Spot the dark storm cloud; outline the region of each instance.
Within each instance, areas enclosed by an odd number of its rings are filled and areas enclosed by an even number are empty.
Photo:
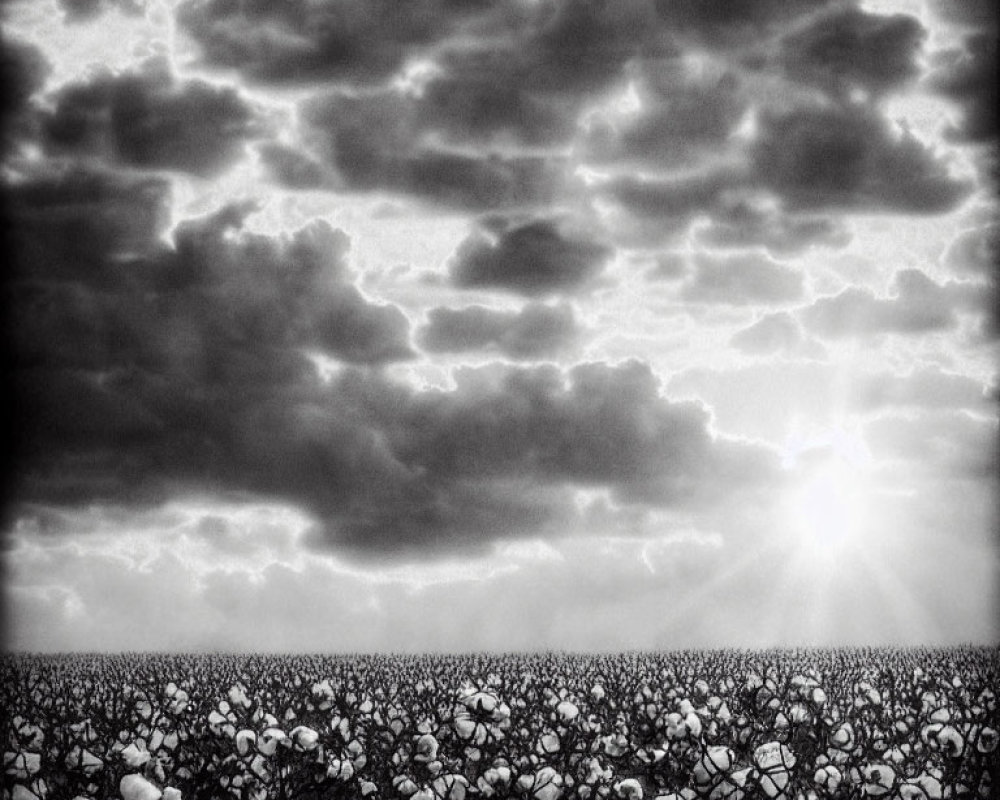
[[[29,181],[8,187],[11,257],[6,275],[8,280],[19,279],[42,285],[56,282],[70,287],[87,284],[100,285],[116,280],[116,274],[127,259],[152,252],[168,220],[170,184],[162,178],[120,176],[113,173],[68,169],[51,171]]]
[[[705,2],[701,0],[654,0],[657,11],[668,25],[685,35],[712,46],[731,47],[758,43],[763,39],[793,23],[799,18],[812,14],[827,7],[844,4],[839,0],[802,0],[793,4],[780,0],[747,0],[743,2],[721,3]]]
[[[55,109],[42,118],[46,144],[55,152],[106,159],[144,168],[173,169],[204,175],[218,171],[239,155],[241,145],[255,132],[254,112],[233,89],[216,87],[199,80],[176,82],[164,64],[150,63],[143,72],[120,75],[102,74],[88,81],[63,87],[53,99]]]
[[[77,22],[90,20],[106,12],[110,9],[115,9],[130,15],[138,15],[143,13],[145,9],[145,0],[59,0],[59,4],[65,12],[66,19],[71,22]]]
[[[853,88],[880,95],[917,77],[920,69],[917,57],[927,33],[916,18],[902,14],[884,15],[868,13],[854,7],[841,7],[810,20],[807,26],[782,38],[779,62],[791,80],[814,84],[833,94],[846,97]]]
[[[994,0],[968,0],[958,3],[947,0],[931,0],[929,6],[936,15],[943,20],[959,25],[975,27],[988,30],[994,30],[997,26],[1000,10]]]
[[[610,199],[630,216],[622,220],[622,224],[630,228],[629,233],[641,240],[660,241],[684,230],[699,215],[708,213],[732,187],[743,180],[739,173],[732,170],[718,170],[689,177],[656,179],[627,175],[613,179],[600,188],[600,193]]]
[[[584,156],[588,162],[644,166],[660,170],[685,166],[717,151],[740,122],[749,105],[749,99],[744,84],[733,71],[726,69],[706,69],[704,74],[692,74],[683,56],[646,62],[632,69],[637,81],[641,110],[625,119],[597,116],[588,120],[584,146]]]
[[[402,5],[391,0],[350,0],[334,3],[285,2],[277,4],[261,0],[237,5],[221,0],[191,0],[183,4],[177,18],[202,47],[206,61],[239,68],[251,79],[270,81],[344,80],[372,84],[383,82],[403,67],[409,57],[435,55],[435,50],[446,46],[445,63],[457,66],[494,62],[500,70],[496,82],[510,85],[519,78],[528,90],[576,90],[601,85],[636,52],[658,52],[659,31],[651,6],[644,0],[623,0],[617,3],[581,3],[546,0],[538,4],[463,2],[451,0],[420,0]],[[474,80],[462,83],[468,91]]]
[[[494,351],[513,359],[531,359],[559,353],[571,345],[579,332],[571,305],[550,306],[540,303],[529,303],[518,311],[504,311],[475,306],[458,309],[434,308],[428,314],[428,322],[418,333],[418,343],[429,352],[443,352]]]
[[[267,142],[257,146],[257,151],[262,162],[275,182],[292,189],[314,189],[333,184],[333,176],[329,174],[330,170],[318,161],[295,149],[275,142]]]
[[[866,106],[824,108],[801,108],[785,113],[766,113],[761,120],[761,132],[753,153],[753,167],[757,184],[776,192],[789,206],[808,210],[879,211],[936,215],[954,208],[969,192],[970,186],[950,176],[947,163],[910,133],[892,131],[886,117]]]
[[[450,392],[424,392],[413,398],[405,437],[396,452],[405,463],[417,459],[426,472],[443,480],[466,480],[471,478],[530,476],[542,481],[570,482],[575,485],[611,487],[620,498],[666,506],[698,501],[721,488],[703,479],[717,470],[736,486],[750,480],[756,468],[766,475],[770,456],[749,446],[730,450],[708,434],[708,413],[697,404],[673,403],[661,397],[657,380],[648,366],[634,361],[619,365],[581,364],[564,373],[554,367],[460,370],[456,376],[457,388]]]
[[[178,8],[177,21],[202,47],[204,59],[210,63],[239,68],[248,78],[269,82],[300,82],[336,79],[377,83],[394,73],[411,53],[445,33],[453,17],[462,18],[462,4],[421,0],[403,4],[388,0],[351,0],[321,3],[292,0],[278,3],[262,0],[236,4],[225,0],[188,0]]]
[[[562,158],[452,150],[423,142],[419,108],[415,101],[389,89],[364,95],[334,94],[310,101],[302,108],[302,119],[322,161],[332,165],[347,188],[361,191],[388,190],[410,194],[442,205],[483,210],[541,205],[551,201],[564,166]]]
[[[682,289],[682,296],[689,301],[703,303],[717,303],[734,305],[787,303],[801,298],[803,287],[802,273],[776,262],[764,255],[756,253],[743,253],[731,255],[719,255],[700,253],[694,256],[694,274]]]
[[[428,126],[437,128],[447,140],[500,144],[508,142],[539,146],[563,143],[572,136],[584,106],[623,79],[625,66],[635,59],[660,58],[676,51],[666,31],[660,26],[649,3],[642,0],[625,0],[617,3],[542,2],[505,35],[484,35],[474,42],[464,41],[444,49],[437,61],[438,72],[427,85],[421,113]]]
[[[407,320],[397,308],[369,303],[350,282],[345,263],[347,237],[319,223],[283,240],[238,233],[247,208],[232,208],[206,219],[182,224],[175,232],[175,250],[156,239],[165,223],[165,188],[162,182],[77,173],[21,186],[12,192],[13,265],[5,281],[15,401],[20,410],[19,437],[27,455],[26,482],[43,495],[81,498],[155,490],[178,475],[187,479],[210,466],[226,449],[210,429],[222,425],[232,437],[256,394],[277,405],[315,374],[302,352],[308,349],[354,363],[377,364],[410,357]]]
[[[5,157],[12,150],[16,142],[32,138],[29,116],[25,114],[30,96],[43,87],[49,68],[44,56],[36,47],[16,39],[8,39],[0,30],[0,85],[3,89],[0,95],[0,154]]]
[[[467,288],[481,287],[501,289],[529,296],[544,296],[578,289],[600,273],[613,254],[611,248],[582,231],[575,231],[553,219],[538,219],[522,223],[493,218],[462,242],[449,263],[449,274],[455,285]]]
[[[837,248],[846,246],[852,237],[842,221],[830,216],[786,214],[772,203],[754,202],[752,197],[736,197],[723,199],[713,211],[709,224],[696,230],[698,241],[710,246],[739,248],[761,246],[778,257],[795,255],[814,245]]]
[[[930,75],[928,81],[932,90],[953,101],[960,111],[960,121],[947,129],[946,134],[958,141],[977,143],[995,142],[998,133],[998,105],[1000,98],[998,91],[998,71],[997,32],[993,31],[968,34],[964,39],[962,48],[947,54],[944,64]]]
[[[883,333],[916,334],[951,329],[957,325],[956,308],[969,301],[971,293],[955,285],[940,286],[917,269],[899,271],[894,278],[894,292],[888,297],[878,297],[868,288],[854,287],[848,288],[836,295],[820,298],[800,312],[803,324],[816,335],[827,338],[836,338]]]
[[[185,491],[253,496],[297,504],[319,520],[311,544],[345,548],[359,556],[425,553],[450,548],[478,548],[506,535],[545,535],[573,513],[574,487],[606,487],[624,504],[688,506],[766,478],[774,466],[767,450],[713,439],[702,407],[666,401],[649,366],[588,364],[564,373],[554,367],[463,370],[451,391],[417,390],[367,367],[411,356],[406,319],[398,309],[366,301],[350,280],[347,236],[319,221],[281,238],[249,233],[242,226],[252,206],[231,206],[209,217],[184,222],[173,231],[173,248],[160,241],[167,199],[162,181],[77,174],[22,185],[16,192],[16,262],[5,282],[15,360],[11,392],[18,409],[18,500],[67,507],[97,503],[153,505]],[[497,346],[524,355],[559,337],[566,310],[530,304],[498,336]],[[305,354],[322,353],[350,364],[324,383]],[[557,252],[594,253],[570,237],[555,236]]]

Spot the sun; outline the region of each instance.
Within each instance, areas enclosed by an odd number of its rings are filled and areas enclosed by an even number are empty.
[[[869,523],[872,509],[872,485],[868,452],[857,436],[847,436],[834,431],[795,450],[786,459],[790,482],[784,501],[784,524],[793,544],[817,558],[828,559],[841,555],[859,544]]]

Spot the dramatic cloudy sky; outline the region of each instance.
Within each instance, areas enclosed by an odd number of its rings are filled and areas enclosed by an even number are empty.
[[[2,553],[7,647],[15,649],[511,650],[996,641],[998,416],[996,19],[993,0],[606,0],[14,0],[3,4],[3,172],[9,258],[2,291],[11,418]]]

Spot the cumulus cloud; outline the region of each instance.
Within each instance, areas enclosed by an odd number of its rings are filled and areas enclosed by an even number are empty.
[[[840,0],[808,0],[790,5],[779,0],[751,0],[747,2],[718,4],[701,2],[697,0],[655,0],[656,9],[666,23],[677,28],[680,32],[702,44],[726,49],[759,42],[804,16],[812,15],[826,7],[837,4]]]
[[[847,97],[853,88],[880,95],[916,78],[919,73],[918,56],[927,33],[917,19],[905,14],[886,15],[869,13],[856,7],[844,6],[810,19],[806,26],[787,35],[781,41],[779,62],[791,80],[811,83],[838,96]]]
[[[144,7],[142,0],[59,0],[60,7],[64,10],[66,20],[72,23],[77,22],[87,21],[103,14],[112,9],[134,16],[143,13]]]
[[[637,109],[628,113],[609,111],[595,112],[587,117],[581,150],[582,156],[589,163],[621,169],[622,164],[659,171],[688,166],[710,157],[720,149],[741,121],[749,105],[748,91],[736,72],[723,65],[692,71],[681,52],[675,57],[646,62],[635,67],[630,87]]]
[[[312,545],[337,546],[359,553],[420,553],[447,547],[480,547],[495,539],[548,532],[572,505],[573,486],[604,486],[626,503],[684,506],[767,475],[769,455],[752,447],[712,440],[702,408],[665,400],[648,365],[581,365],[564,373],[554,367],[489,369],[460,372],[453,391],[420,390],[393,382],[371,367],[411,357],[407,320],[398,308],[367,300],[352,282],[346,235],[319,220],[282,237],[251,233],[243,225],[253,206],[229,206],[208,217],[183,222],[172,232],[172,248],[158,239],[164,224],[162,183],[79,174],[76,195],[63,180],[55,193],[43,183],[21,187],[16,208],[21,241],[17,271],[7,278],[13,311],[14,395],[18,404],[23,469],[18,477],[21,501],[73,504],[99,501],[148,506],[183,491],[240,492],[300,505],[319,521]],[[496,251],[482,252],[483,242],[464,248],[467,282],[485,281],[531,294],[572,285],[597,270],[606,249],[543,223],[501,230]],[[571,319],[564,308],[533,304],[496,327],[496,345],[524,357],[557,342]],[[315,353],[349,364],[324,384],[309,358]],[[82,231],[78,238],[39,235],[54,224]]]
[[[362,191],[387,190],[424,198],[432,202],[464,209],[520,208],[542,205],[552,200],[556,189],[563,177],[565,159],[522,154],[462,150],[421,141],[417,106],[392,89],[365,95],[336,94],[310,100],[302,108],[302,120],[311,141],[315,140],[321,161],[333,165],[346,188]]]
[[[694,257],[695,273],[682,289],[682,295],[687,300],[695,302],[733,304],[778,304],[792,302],[802,296],[803,278],[801,273],[760,254],[748,253],[721,256],[699,253]]]
[[[580,330],[570,305],[551,306],[540,303],[529,303],[518,311],[502,311],[479,306],[471,306],[459,309],[435,308],[428,313],[428,322],[418,333],[418,340],[422,347],[433,352],[495,351],[513,359],[528,359],[558,354],[571,346]]]
[[[43,87],[49,68],[44,56],[36,47],[16,39],[9,39],[5,36],[0,41],[2,48],[0,52],[0,84],[5,88],[0,103],[0,155],[7,156],[16,142],[31,138],[31,125],[27,111],[28,101],[33,94]]]
[[[219,0],[187,0],[178,9],[178,21],[201,46],[203,58],[211,63],[238,68],[251,79],[269,82],[304,82],[326,80],[349,80],[376,83],[393,74],[411,54],[434,42],[453,21],[462,17],[462,4],[421,0],[402,8],[387,0],[364,2],[360,0],[328,4],[294,2],[277,4],[259,1],[235,5]]]
[[[231,88],[217,87],[200,80],[176,81],[166,65],[152,62],[142,71],[118,75],[104,73],[83,82],[62,87],[53,99],[54,110],[43,115],[42,121],[46,142],[55,152],[89,157],[152,169],[171,169],[203,175],[218,171],[235,159],[243,143],[255,133],[254,110]]]
[[[764,114],[761,119],[761,134],[754,146],[753,165],[756,181],[779,195],[787,203],[803,209],[936,214],[951,210],[967,195],[971,187],[950,175],[947,163],[908,131],[894,132],[884,116],[864,106],[842,106],[827,108],[799,108],[788,112]]]
[[[566,223],[556,219],[538,219],[522,222],[493,218],[462,242],[450,262],[449,273],[452,281],[459,287],[484,287],[497,288],[529,296],[541,296],[578,289],[597,276],[612,256],[612,249],[584,232],[572,230]]]
[[[954,102],[960,111],[960,119],[947,130],[948,135],[958,141],[976,143],[995,143],[998,133],[998,92],[996,68],[998,62],[997,35],[994,31],[971,33],[965,37],[961,48],[945,55],[946,62],[929,76],[929,84],[934,91]]]
[[[730,339],[730,345],[748,354],[757,355],[765,355],[777,353],[787,353],[808,352],[818,356],[821,352],[821,348],[809,347],[800,325],[789,312],[783,311],[764,315],[751,325],[736,332]]]
[[[949,244],[942,257],[943,264],[960,275],[989,278],[995,276],[1000,260],[1000,224],[995,223],[962,231]]]
[[[713,210],[707,224],[696,228],[695,233],[698,241],[712,247],[740,248],[760,246],[777,257],[798,255],[812,246],[845,247],[851,240],[851,233],[843,221],[831,216],[787,213],[768,197],[755,197],[751,192],[741,196],[722,197],[720,202]]]
[[[911,269],[898,272],[894,279],[894,294],[881,298],[867,288],[850,287],[835,295],[818,298],[812,305],[800,310],[800,318],[809,330],[824,338],[839,338],[847,336],[862,336],[879,333],[916,334],[953,328],[957,325],[956,309],[963,293],[961,287],[945,286],[936,283],[919,270]]]

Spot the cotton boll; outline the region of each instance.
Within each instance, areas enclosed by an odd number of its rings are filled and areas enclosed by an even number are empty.
[[[439,746],[437,739],[432,735],[428,733],[420,736],[416,742],[414,760],[420,762],[427,762],[436,759]]]
[[[576,719],[579,714],[579,710],[577,706],[571,702],[567,701],[562,701],[557,705],[556,710],[560,720],[562,723],[567,724]]]
[[[844,778],[841,772],[835,765],[825,765],[816,770],[813,780],[816,785],[830,793],[834,793]]]
[[[719,776],[729,771],[734,759],[734,754],[729,748],[722,746],[710,746],[696,764],[692,772],[693,777],[698,784],[703,786],[711,783]]]
[[[141,775],[137,774],[129,774],[122,777],[119,786],[119,792],[123,800],[161,800],[163,793],[160,789]]]
[[[624,800],[643,800],[643,790],[641,785],[637,779],[633,778],[627,778],[615,784],[615,790],[618,796]]]
[[[870,764],[861,768],[861,773],[864,784],[863,788],[866,795],[871,796],[880,796],[888,794],[894,787],[896,780],[895,770],[887,764]]]
[[[318,732],[304,725],[299,725],[291,730],[289,737],[296,750],[301,751],[311,751],[316,749],[319,740],[319,736]]]
[[[278,745],[287,741],[287,737],[283,730],[271,727],[264,730],[262,734],[258,737],[257,748],[262,755],[271,756],[276,752]]]
[[[148,763],[152,755],[143,747],[139,747],[136,743],[132,743],[122,750],[121,755],[126,765],[132,768],[139,768]]]
[[[237,751],[241,756],[246,756],[251,750],[257,739],[255,731],[244,729],[237,732],[235,739],[235,743]]]

